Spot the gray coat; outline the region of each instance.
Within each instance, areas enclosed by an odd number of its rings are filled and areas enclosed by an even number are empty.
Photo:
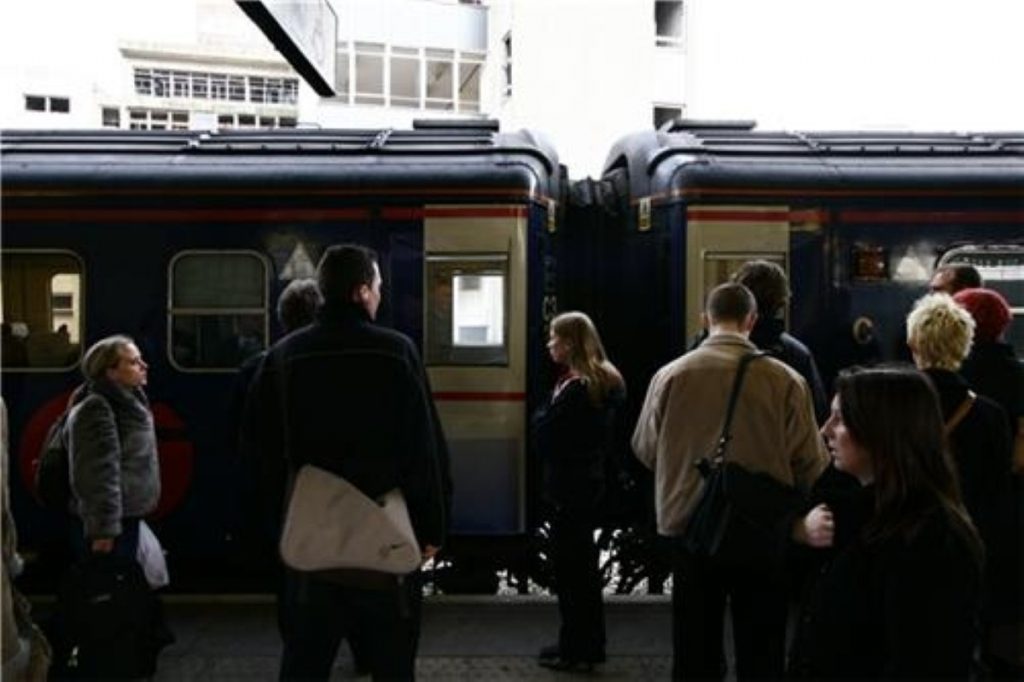
[[[121,518],[142,516],[155,509],[160,495],[160,479],[154,423],[145,394],[139,388],[133,391],[104,380],[90,383],[72,398],[74,405],[68,421],[71,485],[74,509],[82,520],[87,538],[112,538],[121,534]]]

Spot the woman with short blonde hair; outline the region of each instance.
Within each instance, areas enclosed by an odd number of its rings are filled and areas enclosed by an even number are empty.
[[[935,368],[952,371],[957,371],[970,351],[974,335],[975,323],[971,315],[946,294],[939,293],[925,296],[916,302],[906,321],[908,344],[913,354],[916,365],[921,369]]]

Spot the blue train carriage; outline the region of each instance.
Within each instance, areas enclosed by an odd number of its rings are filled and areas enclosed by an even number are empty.
[[[255,511],[243,498],[235,428],[240,408],[238,366],[281,336],[274,309],[278,293],[293,279],[313,276],[320,254],[331,244],[352,241],[379,251],[386,292],[378,320],[411,336],[422,351],[450,448],[455,487],[453,532],[464,537],[523,537],[531,512],[526,446],[527,414],[544,389],[544,310],[554,309],[553,263],[549,248],[562,172],[553,148],[532,132],[502,133],[489,121],[465,123],[418,122],[412,131],[308,130],[203,133],[183,131],[3,132],[2,148],[4,209],[2,254],[3,394],[11,416],[12,496],[23,547],[35,559],[33,571],[47,585],[62,562],[66,538],[59,516],[45,512],[31,494],[32,465],[46,430],[79,382],[82,351],[92,342],[113,332],[133,335],[150,365],[149,391],[158,430],[164,493],[152,521],[166,548],[176,589],[225,591],[266,588],[260,568],[269,569],[266,551],[261,552]]]
[[[703,123],[681,120],[654,131],[626,136],[611,149],[603,179],[588,188],[589,201],[601,200],[625,216],[620,225],[606,225],[603,238],[617,263],[603,280],[612,292],[597,304],[609,313],[612,331],[621,328],[624,308],[633,321],[626,329],[643,331],[642,345],[631,331],[611,339],[612,351],[625,358],[638,395],[657,366],[684,351],[700,329],[702,304],[709,289],[726,279],[745,259],[762,258],[777,262],[790,274],[792,297],[785,313],[787,328],[813,349],[828,385],[838,370],[855,363],[910,359],[905,346],[905,314],[923,293],[936,266],[963,261],[977,266],[987,285],[1004,293],[1015,312],[1009,339],[1024,353],[1024,133],[953,134],[761,132],[748,123]]]

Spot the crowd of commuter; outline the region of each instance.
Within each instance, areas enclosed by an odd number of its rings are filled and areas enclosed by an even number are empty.
[[[671,541],[673,679],[722,679],[726,674],[724,611],[730,608],[737,679],[931,678],[1010,677],[1020,672],[1021,535],[1019,478],[1024,428],[1024,368],[1004,339],[1012,316],[1006,301],[967,266],[941,268],[906,318],[907,343],[914,364],[846,368],[836,379],[831,402],[809,348],[784,331],[789,285],[781,266],[753,260],[707,295],[704,333],[688,352],[664,366],[651,378],[630,442],[637,459],[653,472],[658,533]],[[265,546],[274,548],[298,470],[312,464],[343,478],[371,499],[400,489],[424,562],[445,545],[452,491],[447,447],[422,361],[412,340],[375,322],[382,297],[382,276],[374,251],[351,244],[328,248],[313,280],[294,281],[282,294],[277,311],[286,336],[242,367],[235,404],[242,456],[251,463],[247,494],[262,502]],[[605,464],[625,402],[626,382],[606,354],[595,323],[583,312],[568,311],[551,320],[547,350],[561,373],[531,420],[532,444],[543,474],[543,499],[551,524],[555,590],[561,619],[556,642],[539,651],[539,664],[566,673],[589,673],[607,657],[596,532],[607,482]],[[113,335],[90,346],[82,362],[85,383],[72,395],[65,432],[69,460],[73,551],[79,558],[109,554],[145,564],[160,545],[143,521],[160,499],[160,479],[153,419],[146,396],[147,366],[131,338]],[[402,576],[360,571],[312,572],[284,566],[278,597],[282,680],[328,679],[341,640],[348,640],[359,668],[377,679],[413,679],[419,638],[422,592],[418,570]],[[758,353],[734,399],[737,416],[727,437],[730,462],[800,492],[800,502],[767,523],[779,562],[738,565],[694,552],[685,534],[707,484],[697,465],[715,450],[740,359]],[[4,679],[39,679],[49,651],[9,581],[18,569],[6,499],[6,423],[4,419]],[[143,565],[150,586],[160,587],[159,566]]]

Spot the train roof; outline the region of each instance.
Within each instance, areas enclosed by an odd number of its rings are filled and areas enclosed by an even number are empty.
[[[31,183],[88,185],[113,182],[135,185],[149,181],[164,184],[201,182],[351,184],[446,185],[528,186],[534,196],[558,197],[562,170],[554,147],[535,131],[500,132],[496,121],[416,121],[412,130],[380,129],[284,129],[237,131],[43,130],[0,130],[0,157],[3,163],[3,185]]]
[[[620,169],[627,171],[631,198],[674,195],[699,187],[737,188],[767,185],[796,188],[850,188],[906,186],[955,187],[972,186],[1020,190],[1024,198],[1024,132],[938,133],[916,133],[861,131],[813,132],[759,131],[751,121],[728,122],[676,120],[657,130],[626,135],[613,146],[605,165],[605,176]]]

